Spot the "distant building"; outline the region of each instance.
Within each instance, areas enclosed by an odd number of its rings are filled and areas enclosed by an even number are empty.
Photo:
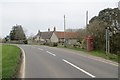
[[[43,43],[42,42],[44,43],[45,42],[51,42],[60,43],[64,43],[64,39],[68,44],[73,44],[77,42],[78,40],[78,33],[76,32],[65,32],[65,33],[60,31],[56,31],[56,30],[55,26],[53,32],[52,30],[51,32],[49,28],[47,32],[40,32],[40,29],[37,34],[34,38],[35,41]]]
[[[66,33],[57,31],[56,32],[55,31],[51,37],[51,41],[53,42],[57,42],[62,43],[64,42],[64,38],[65,40],[68,44],[75,44],[78,40],[78,33],[74,32],[64,32]],[[64,35],[65,35],[65,36],[64,37]]]
[[[53,33],[53,31],[43,32],[38,31],[37,35],[34,37],[34,40],[38,42],[50,42],[50,39]]]
[[[9,41],[10,41],[10,36],[7,35],[4,39],[6,41],[4,42]]]

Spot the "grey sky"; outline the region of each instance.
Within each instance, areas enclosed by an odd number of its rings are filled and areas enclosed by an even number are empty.
[[[104,9],[107,8],[113,8],[117,7],[117,3],[119,0],[82,0],[9,0],[1,0],[0,9],[0,27],[1,25],[0,32],[0,38],[1,36],[3,37],[9,34],[10,31],[13,25],[14,26],[15,24],[19,24],[23,26],[25,30],[27,35],[31,35],[32,33],[35,35],[39,29],[41,31],[46,31],[49,27],[52,31],[54,26],[55,26],[59,32],[60,31],[63,30],[63,19],[64,13],[66,16],[66,28],[74,28],[72,29],[80,28],[84,28],[85,26],[85,14],[87,9],[89,12],[89,20],[93,17],[98,15],[99,11]],[[1,32],[2,30],[2,34]]]

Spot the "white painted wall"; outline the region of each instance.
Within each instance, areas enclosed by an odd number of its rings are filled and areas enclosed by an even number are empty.
[[[35,41],[46,41],[43,39],[39,36],[38,35],[35,39]]]
[[[40,40],[40,36],[37,36],[36,40],[39,41]]]
[[[46,41],[44,39],[40,38],[40,41]]]
[[[53,33],[50,39],[52,43],[53,42],[58,42],[59,41],[56,35],[54,34],[56,33]]]
[[[73,44],[77,43],[77,40],[75,39],[69,39],[68,42],[68,44]]]
[[[35,41],[39,41],[39,37],[38,35],[35,39]]]

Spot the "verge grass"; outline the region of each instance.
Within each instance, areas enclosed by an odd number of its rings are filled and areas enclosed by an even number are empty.
[[[120,64],[120,55],[110,54],[112,53],[107,54],[103,51],[96,51],[96,50],[89,52],[87,50],[76,47],[76,48],[71,46],[67,47],[65,47],[62,45],[57,46],[60,48],[64,48],[73,50],[78,51],[82,51],[87,54],[89,54],[94,56],[101,57],[105,59],[111,60],[112,61],[119,62]]]
[[[120,55],[112,54],[113,53],[108,53],[106,54],[105,52],[101,51],[93,51],[89,53],[92,55],[97,56],[110,60],[117,62],[119,62],[120,64],[120,60],[118,59],[120,59]]]
[[[21,51],[20,50],[17,46],[13,45],[9,45],[3,44],[2,47],[2,78],[14,78],[16,74],[17,70],[19,66],[20,56]]]

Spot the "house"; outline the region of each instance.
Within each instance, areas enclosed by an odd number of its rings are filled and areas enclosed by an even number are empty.
[[[55,31],[51,37],[51,42],[55,42],[64,43],[64,41],[68,44],[75,44],[78,40],[78,33],[74,32],[62,32],[56,31],[56,33]]]
[[[53,31],[49,31],[51,30],[49,28],[47,32],[40,32],[40,29],[38,32],[36,36],[35,37],[35,41],[43,43],[41,42],[47,42],[58,43],[62,43],[66,42],[68,44],[75,44],[78,40],[78,36],[80,35],[76,32],[68,32],[56,31],[56,30],[55,26]]]
[[[34,38],[35,41],[38,42],[44,43],[45,42],[51,42],[50,39],[53,33],[53,31],[49,31],[49,30],[46,32],[40,32],[40,29],[37,34]]]

